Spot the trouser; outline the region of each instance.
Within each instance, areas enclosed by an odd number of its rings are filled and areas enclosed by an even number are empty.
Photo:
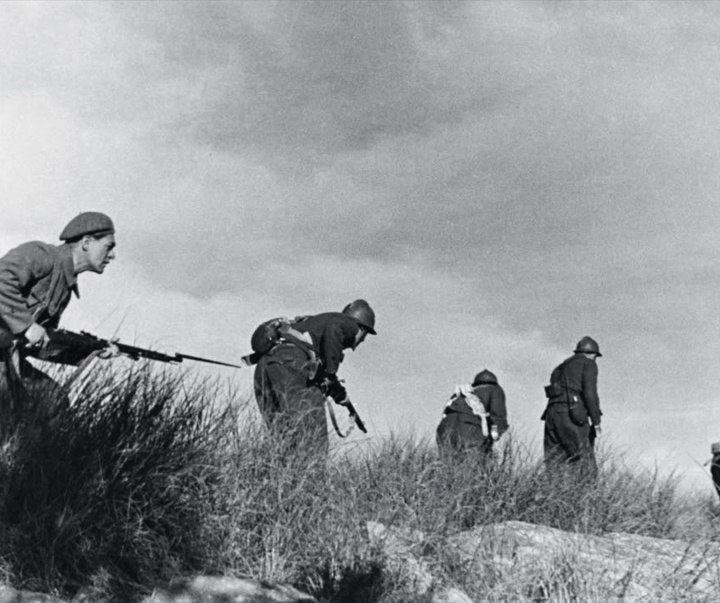
[[[17,351],[10,348],[3,348],[0,353],[0,440],[4,440],[8,435],[22,423],[44,424],[51,420],[59,408],[69,406],[69,400],[55,380],[42,371],[36,368]]]
[[[582,425],[575,424],[570,417],[567,406],[563,404],[549,405],[545,415],[544,444],[544,458],[546,465],[561,463],[567,463],[584,467],[592,474],[596,474],[597,468],[594,450],[594,431],[587,422]]]
[[[717,492],[720,497],[720,456],[714,456],[711,465],[711,473],[716,492]]]
[[[458,452],[472,450],[491,455],[493,443],[492,439],[483,434],[482,426],[472,417],[466,414],[457,412],[450,412],[443,417],[436,431],[436,441],[441,452],[453,450]]]
[[[301,347],[288,343],[283,343],[261,358],[255,369],[254,384],[256,399],[261,413],[272,434],[282,441],[287,448],[286,452],[307,452],[313,454],[327,455],[328,449],[328,438],[325,408],[325,396],[314,380],[315,364]]]

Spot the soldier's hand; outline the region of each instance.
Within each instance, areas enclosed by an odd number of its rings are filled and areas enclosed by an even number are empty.
[[[50,341],[47,332],[44,327],[36,323],[32,323],[25,332],[24,336],[27,341],[29,346],[34,346],[45,347],[48,342]]]
[[[109,342],[109,345],[98,354],[98,357],[102,359],[108,359],[116,357],[120,354],[119,348],[115,345],[118,339],[114,339]]]
[[[344,401],[347,397],[347,393],[343,385],[335,377],[334,379],[330,378],[326,382],[325,390],[327,395],[331,397],[336,402]]]
[[[595,433],[595,437],[598,438],[601,436],[601,426],[599,425],[595,425],[597,426],[594,426]]]
[[[492,440],[494,441],[498,441],[500,436],[498,430],[497,426],[493,425],[491,428],[490,435]]]

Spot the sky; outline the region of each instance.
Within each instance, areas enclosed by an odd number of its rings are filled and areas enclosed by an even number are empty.
[[[373,446],[393,431],[431,438],[455,384],[470,381],[483,367],[494,371],[506,392],[513,437],[541,454],[543,390],[553,369],[586,334],[600,342],[599,391],[604,416],[602,441],[631,466],[677,472],[689,487],[713,491],[703,463],[720,435],[720,332],[716,312],[720,289],[720,206],[720,4],[705,2],[413,2],[296,0],[133,2],[0,2],[0,254],[29,239],[55,242],[65,223],[82,210],[106,211],[116,223],[117,258],[102,275],[80,275],[81,296],[65,313],[62,324],[138,345],[234,361],[250,351],[250,336],[257,325],[268,318],[339,311],[352,299],[366,298],[376,311],[378,334],[347,355],[339,373],[371,433],[351,435],[348,446]],[[240,397],[252,400],[252,371],[191,366],[230,381]]]

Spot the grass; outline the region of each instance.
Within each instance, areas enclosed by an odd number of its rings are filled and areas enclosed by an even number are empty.
[[[72,405],[63,406],[58,395],[27,402],[0,450],[0,576],[17,587],[57,593],[69,598],[82,591],[96,602],[137,602],[152,586],[166,584],[171,578],[194,573],[220,573],[290,583],[326,602],[377,602],[421,601],[367,537],[366,522],[373,521],[422,533],[422,552],[439,576],[483,600],[543,601],[604,600],[592,575],[578,572],[571,559],[537,567],[527,584],[515,584],[512,578],[490,566],[482,580],[471,581],[446,548],[447,539],[461,530],[514,519],[593,535],[616,531],[659,537],[719,539],[706,527],[714,522],[704,511],[709,501],[683,502],[677,494],[676,480],[628,470],[612,452],[602,455],[598,481],[579,481],[572,475],[549,480],[540,463],[521,445],[505,437],[493,463],[470,458],[455,464],[440,459],[433,443],[393,435],[366,451],[336,457],[329,462],[286,449],[245,413],[239,421],[244,404],[210,383],[192,381],[186,373],[156,371],[139,363],[123,372],[101,369],[74,386]]]

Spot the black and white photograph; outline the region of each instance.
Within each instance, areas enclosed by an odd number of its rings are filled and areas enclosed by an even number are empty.
[[[0,602],[103,603],[249,603],[718,602],[720,580],[720,1],[666,0],[0,0]]]

